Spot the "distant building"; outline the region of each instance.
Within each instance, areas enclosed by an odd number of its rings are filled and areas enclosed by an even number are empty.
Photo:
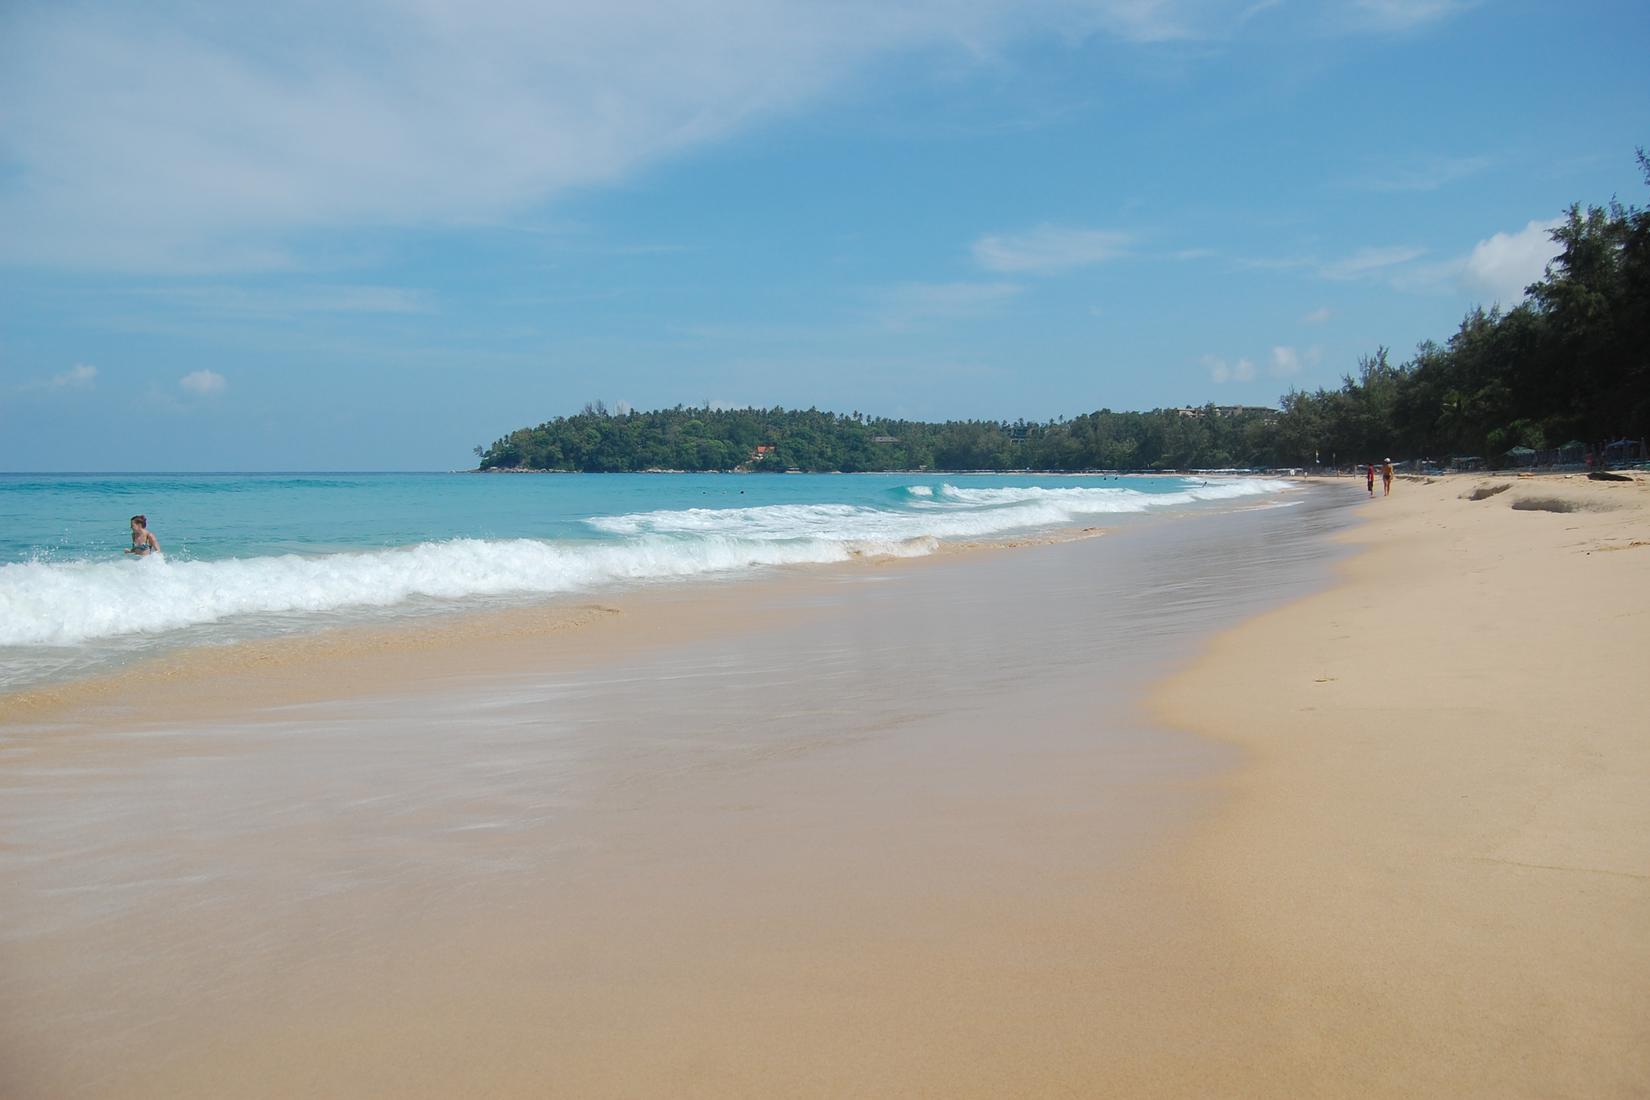
[[[885,435],[880,435],[872,438],[871,442],[878,444],[887,444],[898,443],[899,439],[896,437]]]
[[[1247,415],[1261,416],[1270,419],[1275,419],[1279,414],[1279,410],[1268,406],[1254,406],[1232,405],[1230,406],[1212,406],[1214,415],[1222,417],[1231,417]],[[1207,415],[1211,407],[1199,407],[1185,406],[1172,410],[1184,418],[1202,418]]]

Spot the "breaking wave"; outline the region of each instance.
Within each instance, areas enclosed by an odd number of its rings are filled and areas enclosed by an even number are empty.
[[[16,562],[0,565],[0,646],[68,646],[94,639],[159,633],[242,617],[323,613],[358,608],[386,608],[418,599],[453,601],[514,595],[554,595],[637,581],[676,579],[788,564],[837,562],[864,555],[916,556],[932,552],[942,540],[987,538],[1015,531],[1066,526],[1109,513],[1132,513],[1279,492],[1288,483],[1244,478],[1150,493],[1124,488],[977,488],[906,486],[906,499],[895,508],[823,503],[651,511],[586,519],[593,536],[588,540],[457,539],[389,549],[196,561],[145,559]]]

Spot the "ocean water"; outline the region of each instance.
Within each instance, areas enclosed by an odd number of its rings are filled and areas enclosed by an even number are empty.
[[[0,691],[97,670],[169,646],[222,643],[343,623],[482,608],[651,582],[726,578],[778,566],[841,561],[864,555],[920,556],[948,541],[988,539],[1276,496],[1290,485],[1257,478],[1099,477],[960,475],[517,475],[413,474],[25,475],[0,475]],[[145,513],[164,553],[146,558],[127,556],[129,515]]]

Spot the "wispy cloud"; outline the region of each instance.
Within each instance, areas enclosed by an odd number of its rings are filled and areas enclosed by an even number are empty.
[[[175,286],[140,289],[137,293],[199,314],[246,319],[280,319],[307,313],[388,314],[408,314],[429,312],[433,302],[426,291],[411,288],[377,285],[317,285],[272,288],[218,284],[201,286]]]
[[[972,253],[977,263],[988,270],[1007,273],[1054,274],[1114,259],[1124,254],[1129,241],[1128,235],[1115,231],[1046,225],[1018,234],[981,236],[972,246]]]
[[[60,389],[87,390],[94,386],[99,372],[95,366],[87,364],[76,364],[66,371],[53,376],[48,384],[51,388]]]
[[[1280,7],[1285,0],[1256,0],[1239,13],[1239,23],[1246,23],[1264,13],[1268,11]]]
[[[1354,0],[1350,15],[1350,29],[1400,32],[1415,29],[1453,16],[1476,6],[1477,0]]]
[[[1234,20],[1243,0],[936,0],[926,3],[713,0],[686,6],[623,0],[603,5],[486,0],[464,5],[311,4],[294,20],[283,7],[237,6],[232,16],[208,17],[190,0],[158,0],[140,7],[67,3],[23,6],[9,12],[0,44],[0,100],[9,106],[0,155],[8,167],[0,186],[0,262],[99,269],[211,272],[297,268],[331,232],[503,224],[574,189],[613,184],[667,158],[728,138],[850,86],[878,59],[904,54],[945,55],[982,72],[1030,40],[1080,42],[1097,35],[1139,44],[1197,37]]]
[[[1309,256],[1293,255],[1268,257],[1262,256],[1234,257],[1233,263],[1240,268],[1267,271],[1287,271],[1312,269],[1321,266],[1319,261]]]
[[[185,375],[179,379],[178,384],[185,391],[198,397],[207,397],[219,395],[227,390],[227,381],[223,375],[208,369],[200,369]]]
[[[1425,255],[1428,250],[1415,246],[1392,246],[1364,248],[1344,257],[1321,264],[1317,267],[1318,274],[1324,278],[1339,281],[1355,279],[1378,274],[1397,266],[1409,263]]]
[[[1276,378],[1289,378],[1298,374],[1305,368],[1318,366],[1322,359],[1322,347],[1314,345],[1303,350],[1290,346],[1273,346],[1270,355],[1270,374]]]
[[[1333,311],[1327,307],[1320,307],[1305,314],[1299,318],[1299,323],[1308,326],[1316,326],[1325,324],[1333,317]]]
[[[1446,157],[1395,165],[1386,165],[1373,169],[1351,181],[1352,185],[1373,191],[1390,192],[1430,192],[1485,171],[1494,163],[1490,158],[1482,156],[1466,157]]]
[[[1270,377],[1280,379],[1292,378],[1308,368],[1321,364],[1323,353],[1322,347],[1316,345],[1303,349],[1288,345],[1271,346],[1267,360],[1267,372]],[[1211,382],[1218,384],[1253,382],[1260,372],[1254,360],[1245,356],[1234,359],[1212,355],[1205,355],[1200,358],[1200,363],[1208,373]]]
[[[1100,36],[1139,48],[1227,39],[1280,0],[927,0],[921,3],[712,0],[681,6],[626,0],[595,6],[564,0],[478,0],[461,6],[440,3],[304,5],[298,18],[279,4],[204,11],[194,0],[159,0],[136,6],[69,2],[8,6],[0,46],[0,101],[7,104],[0,183],[0,262],[89,269],[208,273],[307,268],[337,232],[511,225],[575,190],[613,185],[672,157],[728,139],[857,87],[881,61],[917,55],[962,74],[999,73],[1029,45],[1080,44]],[[1469,6],[1462,0],[1357,0],[1345,30],[1379,33],[1433,23]]]
[[[1220,357],[1206,355],[1201,357],[1200,362],[1206,369],[1212,382],[1218,384],[1252,382],[1256,376],[1255,364],[1249,358],[1239,358],[1234,363]]]
[[[928,323],[966,319],[991,314],[1023,291],[1018,284],[1003,282],[954,282],[950,283],[908,283],[889,288],[881,293],[879,316],[885,327],[900,330],[914,328]]]
[[[76,364],[66,370],[47,377],[24,382],[17,387],[20,392],[48,392],[85,391],[94,388],[99,372],[95,366],[87,364]]]

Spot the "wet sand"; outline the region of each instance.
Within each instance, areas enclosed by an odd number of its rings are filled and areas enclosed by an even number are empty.
[[[1,726],[0,890],[9,901],[0,954],[0,1090],[9,1096],[992,1094],[1086,1092],[1119,1076],[1118,1055],[1140,1040],[1140,935],[1164,917],[1143,885],[1162,854],[1198,834],[1233,750],[1156,726],[1141,712],[1142,690],[1214,631],[1322,583],[1347,509],[1319,491],[1296,506],[1146,522],[1100,539],[637,595],[541,630],[525,622],[457,644],[346,651],[324,664],[274,660],[63,701]]]
[[[622,610],[614,602],[576,598],[532,599],[519,606],[302,631],[215,645],[168,648],[99,671],[46,679],[0,694],[0,712],[12,723],[39,723],[95,705],[113,706],[117,714],[141,714],[160,706],[171,717],[242,713],[251,705],[278,706],[374,692],[408,693],[524,664],[558,668],[666,642],[682,642],[751,628],[751,619],[737,620],[729,611],[762,618],[770,605],[784,605],[790,612],[821,600],[802,593],[807,586],[853,579],[869,567],[883,573],[918,567],[937,558],[974,557],[1100,537],[1105,529],[1089,526],[994,540],[938,543],[931,556],[858,558],[845,564],[778,567],[764,576],[656,583],[628,593]],[[742,598],[730,603],[725,592],[729,583],[740,586]]]

